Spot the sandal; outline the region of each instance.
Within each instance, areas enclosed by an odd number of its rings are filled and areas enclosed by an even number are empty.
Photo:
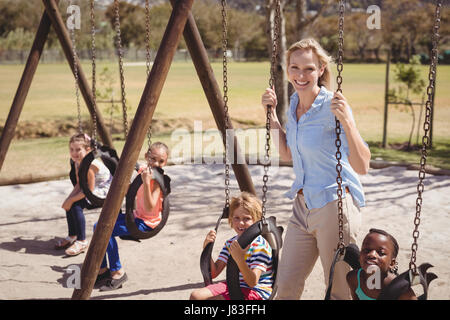
[[[57,250],[66,249],[72,245],[76,240],[76,236],[75,238],[68,236],[66,238],[57,241],[54,247]]]
[[[66,250],[65,251],[66,255],[71,256],[75,256],[85,252],[88,247],[88,243],[87,241],[83,242],[76,240],[71,247]]]

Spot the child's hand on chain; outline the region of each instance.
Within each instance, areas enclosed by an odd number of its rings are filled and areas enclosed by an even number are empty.
[[[142,171],[141,176],[142,174],[142,180],[145,184],[149,185],[151,180],[152,180],[152,169],[148,167],[147,167]]]

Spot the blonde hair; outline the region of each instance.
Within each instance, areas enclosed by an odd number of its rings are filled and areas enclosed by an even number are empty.
[[[169,155],[169,149],[167,145],[165,143],[161,142],[156,142],[152,144],[151,145],[146,153],[148,153],[153,149],[163,149],[167,156]]]
[[[332,57],[327,53],[315,39],[310,38],[306,38],[299,41],[293,44],[289,48],[286,53],[286,59],[288,66],[290,62],[290,57],[292,53],[298,50],[312,50],[314,54],[318,57],[319,63],[320,68],[324,67],[324,71],[321,77],[319,77],[318,84],[320,86],[325,86],[329,90],[331,90],[331,77],[332,75],[330,66],[333,61]]]
[[[238,197],[232,197],[230,204],[228,222],[232,227],[232,220],[234,215],[234,211],[240,207],[241,207],[245,210],[251,215],[254,222],[259,221],[262,216],[262,206],[261,202],[257,197],[252,194],[248,192],[242,192]]]
[[[69,141],[69,145],[74,142],[78,142],[82,143],[84,148],[87,150],[91,148],[91,138],[85,133],[77,133],[72,136]]]

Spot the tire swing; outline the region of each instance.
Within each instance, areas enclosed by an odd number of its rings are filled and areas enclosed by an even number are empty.
[[[139,230],[135,222],[134,211],[136,206],[135,204],[135,200],[138,189],[142,186],[142,178],[140,174],[136,176],[136,177],[131,184],[126,195],[126,226],[131,236],[122,236],[121,240],[133,240],[139,242],[144,239],[148,239],[158,234],[164,227],[168,219],[170,211],[170,202],[169,197],[170,191],[170,178],[166,175],[164,173],[163,169],[159,168],[154,168],[152,171],[152,177],[160,186],[161,191],[163,195],[163,199],[161,217],[161,221],[155,228],[150,231],[143,231]]]
[[[169,195],[171,191],[170,184],[171,178],[165,174],[162,168],[157,167],[152,169],[152,178],[159,184],[163,197],[161,216],[161,221],[155,228],[150,231],[143,231],[139,230],[135,222],[134,211],[136,207],[135,199],[139,188],[143,185],[141,174],[138,174],[130,185],[126,195],[126,225],[130,235],[119,237],[123,240],[132,240],[138,242],[141,240],[148,239],[157,235],[164,227],[168,219],[170,211],[170,204]],[[150,19],[149,0],[145,0],[146,22],[146,66],[147,78],[150,73]],[[148,149],[150,152],[151,140],[151,123],[147,133],[148,139]],[[118,4],[116,7],[116,29],[120,29],[118,14]],[[139,170],[138,165],[136,165],[136,170]]]
[[[96,61],[95,30],[94,0],[90,0],[91,40],[92,62],[92,83],[93,105],[94,112],[93,113],[93,130],[91,146],[94,149],[84,157],[80,165],[78,175],[80,186],[88,201],[95,207],[100,207],[103,205],[105,198],[99,197],[92,193],[88,185],[87,177],[89,168],[92,163],[95,159],[101,159],[113,177],[118,164],[119,158],[115,150],[105,145],[101,145],[97,140],[97,120],[96,87]],[[121,76],[122,86],[122,90],[124,90],[123,80]]]
[[[433,48],[431,52],[429,75],[429,84],[427,88],[428,99],[426,103],[426,115],[423,126],[424,132],[419,173],[419,180],[417,188],[416,213],[414,221],[413,242],[411,248],[412,252],[408,270],[399,275],[395,278],[385,287],[381,290],[377,300],[396,300],[414,286],[420,284],[423,289],[423,294],[418,297],[419,300],[426,300],[428,295],[428,288],[431,281],[437,278],[435,274],[427,271],[432,265],[428,263],[424,263],[417,267],[415,263],[417,252],[419,231],[421,207],[422,203],[422,193],[424,189],[425,167],[427,155],[427,148],[429,141],[428,135],[431,121],[432,106],[432,98],[434,94],[436,75],[436,68],[438,61],[438,55],[437,46],[439,38],[440,15],[440,11],[442,4],[442,0],[436,0],[435,20],[432,38]],[[339,150],[340,142],[339,135],[340,131],[339,122],[336,118],[336,144],[337,148],[336,157],[338,164],[336,165],[338,189],[338,209],[339,231],[339,243],[330,269],[329,284],[326,293],[325,300],[330,300],[334,271],[336,263],[340,261],[344,261],[351,266],[353,270],[360,268],[359,258],[360,252],[357,244],[351,244],[345,246],[343,238],[342,190],[340,173],[342,168],[340,164],[340,154]],[[337,90],[342,92],[341,85],[342,81],[341,72],[343,68],[342,62],[343,50],[343,42],[344,0],[340,0],[339,9],[339,40]]]
[[[230,197],[230,191],[229,187],[230,179],[230,165],[228,161],[228,138],[226,133],[230,126],[229,124],[228,105],[227,66],[227,30],[226,23],[227,25],[226,12],[226,0],[222,0],[222,46],[223,74],[222,72],[223,80],[223,92],[224,112],[225,120],[224,118],[225,131],[225,167],[225,205],[216,223],[214,230],[217,234],[222,219],[227,219],[229,215]],[[212,253],[215,241],[214,241],[207,244],[203,250],[200,257],[200,268],[204,281],[204,285],[207,286],[213,283],[212,279],[210,262],[212,258]]]
[[[265,217],[266,208],[265,206],[266,200],[269,162],[270,138],[270,124],[269,120],[270,108],[268,106],[266,125],[266,140],[265,151],[266,149],[264,168],[262,205],[262,219],[251,226],[238,238],[238,242],[243,249],[252,243],[255,238],[261,235],[268,241],[272,249],[273,277],[274,286],[269,300],[274,298],[276,291],[275,283],[279,258],[279,252],[282,246],[282,238],[283,228],[276,225],[276,218],[272,216],[268,218]],[[231,300],[245,300],[240,287],[239,268],[230,254],[227,264],[226,280]],[[228,92],[226,75],[227,71],[227,37],[226,0],[222,0],[223,52],[224,99],[225,121],[225,133],[229,126],[229,121],[227,101],[228,101],[227,92]],[[214,242],[210,242],[204,249],[201,255],[200,262],[200,266],[205,285],[206,286],[212,283],[212,279],[210,267],[210,263]],[[225,149],[226,160],[225,169],[225,187],[226,201],[224,209],[215,226],[216,233],[222,219],[228,218],[230,202],[229,199],[229,169],[227,143]],[[272,85],[274,80],[274,71],[277,52],[278,29],[280,18],[280,4],[278,0],[276,2],[276,15],[273,41],[271,71],[270,85]]]
[[[108,169],[113,177],[118,164],[119,158],[115,150],[107,146],[98,144],[98,141],[96,146],[94,146],[93,150],[86,155],[81,162],[78,174],[79,182],[81,188],[87,199],[95,207],[101,207],[106,199],[102,198],[94,194],[90,189],[88,185],[88,181],[87,177],[90,166],[95,159],[100,159]]]

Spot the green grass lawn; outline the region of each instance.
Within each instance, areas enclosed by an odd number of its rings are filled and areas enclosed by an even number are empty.
[[[381,157],[387,160],[418,162],[419,157],[417,152],[402,152],[378,147],[382,139],[384,98],[385,64],[345,64],[343,74],[343,92],[352,107],[357,124],[363,138],[369,143],[374,158]],[[76,108],[74,80],[67,64],[40,64],[35,75],[20,118],[20,122],[33,121],[70,120],[76,125]],[[178,119],[178,126],[193,128],[194,120],[201,121],[203,131],[215,127],[215,123],[193,65],[189,62],[173,62],[154,115],[154,119]],[[229,62],[228,71],[229,99],[229,111],[235,128],[253,126],[262,127],[264,123],[264,116],[260,102],[261,94],[268,84],[269,70],[269,62],[255,62],[243,63]],[[23,174],[47,174],[52,171],[66,170],[68,161],[67,144],[68,137],[22,140],[13,140],[0,174],[1,179]],[[435,103],[433,140],[435,149],[431,151],[428,162],[450,170],[450,90],[450,66],[439,66],[437,73],[437,85]],[[23,70],[23,65],[0,65],[0,125],[4,125]],[[129,113],[130,124],[139,102],[145,82],[145,66],[125,66],[125,76],[127,97],[130,108]],[[407,141],[411,124],[411,114],[399,110],[391,105],[388,122],[388,144]],[[115,92],[117,100],[120,94],[117,63],[109,63],[99,62],[97,72],[101,71],[103,67],[108,67],[116,78]],[[171,134],[154,132],[153,142],[160,138],[172,147],[177,143]],[[212,63],[219,87],[222,87],[221,63]],[[91,69],[90,62],[84,62],[82,66],[86,76],[90,78]],[[88,113],[82,100],[82,118],[88,119]],[[123,141],[115,141],[115,147],[120,151],[123,146]],[[105,110],[107,106],[98,104],[106,120]],[[423,65],[422,70],[426,80],[428,68]],[[393,74],[391,70],[391,83],[393,83]],[[415,131],[412,142],[416,141]]]

